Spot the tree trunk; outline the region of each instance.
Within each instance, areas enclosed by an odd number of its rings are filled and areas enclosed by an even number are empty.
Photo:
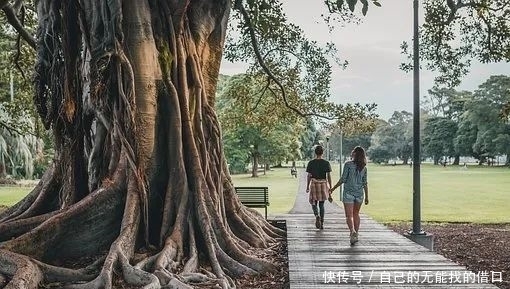
[[[274,254],[272,244],[279,241],[284,232],[269,225],[260,214],[241,205],[234,191],[223,152],[219,125],[214,110],[214,98],[231,1],[202,0],[180,1],[150,0],[146,1],[40,0],[38,4],[39,20],[35,103],[46,128],[53,130],[56,145],[53,165],[44,175],[36,188],[19,203],[0,214],[0,279],[6,277],[9,282],[5,288],[38,288],[40,284],[51,283],[68,288],[111,288],[114,278],[120,278],[137,288],[193,288],[185,283],[215,282],[222,288],[236,288],[233,278],[276,270],[280,264],[274,264],[265,257]],[[83,265],[77,269],[58,267],[66,263]]]
[[[454,161],[452,165],[459,165],[460,163],[460,155],[455,155],[454,157]]]
[[[439,161],[441,157],[439,156],[434,156],[434,165],[439,165]]]
[[[0,164],[0,179],[4,179],[6,176],[6,169],[5,162],[3,158],[4,157],[1,157]]]
[[[252,158],[252,176],[250,177],[257,178],[258,176],[258,165],[259,167],[258,157],[256,153],[253,153]]]

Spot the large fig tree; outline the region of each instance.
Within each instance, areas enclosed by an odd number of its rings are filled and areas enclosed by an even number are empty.
[[[304,116],[319,115],[333,119],[351,118],[371,111],[372,106],[344,106],[327,103],[333,47],[328,45],[322,48],[315,42],[306,40],[297,26],[287,23],[279,0],[35,0],[38,20],[37,34],[33,36],[24,26],[25,4],[23,0],[0,0],[0,6],[7,20],[25,42],[37,50],[34,81],[36,108],[46,128],[53,132],[56,152],[53,163],[34,190],[17,204],[0,214],[0,287],[32,289],[41,285],[71,288],[112,288],[120,280],[139,288],[190,288],[193,283],[215,282],[222,288],[234,288],[236,277],[274,271],[278,267],[268,258],[283,235],[282,231],[269,225],[261,215],[241,205],[235,194],[222,151],[221,134],[214,108],[214,98],[222,54],[232,60],[254,60],[250,73],[267,75],[267,85],[277,100],[296,113]],[[338,1],[325,0],[327,21],[336,18],[342,21],[351,19],[357,0]],[[229,18],[238,34],[225,45],[226,34]],[[366,14],[369,0],[359,0],[362,14]]]

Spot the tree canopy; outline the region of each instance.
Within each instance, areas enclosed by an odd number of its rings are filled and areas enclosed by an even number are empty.
[[[299,116],[287,107],[279,103],[265,86],[250,74],[243,74],[230,77],[222,76],[218,85],[218,95],[216,99],[216,108],[222,129],[226,156],[229,163],[234,172],[243,172],[246,165],[251,159],[253,167],[253,176],[257,176],[257,170],[255,166],[260,162],[266,164],[277,164],[289,160],[297,160],[301,158],[301,144],[300,139],[304,133],[305,127],[305,118]]]
[[[468,72],[473,59],[482,63],[497,62],[510,62],[510,56],[510,6],[510,2],[503,0],[424,0],[422,4],[425,12],[425,20],[420,30],[420,56],[424,60],[426,68],[439,72],[435,82],[450,87],[456,87]],[[403,51],[410,54],[407,43],[403,43]],[[403,69],[408,70],[412,69],[412,65],[404,64]]]

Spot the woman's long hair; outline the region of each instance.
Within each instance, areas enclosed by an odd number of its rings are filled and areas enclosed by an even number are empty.
[[[354,157],[353,158],[353,162],[356,164],[357,170],[361,172],[365,167],[367,163],[365,152],[365,151],[361,146],[357,146],[353,149],[352,153]]]

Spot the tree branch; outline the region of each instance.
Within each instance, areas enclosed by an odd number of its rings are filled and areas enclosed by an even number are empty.
[[[266,91],[270,85],[270,80],[268,77],[266,85],[262,91],[261,92],[259,96],[257,101],[254,106],[251,110],[251,111],[255,111],[256,107],[257,108],[261,101]]]
[[[491,38],[492,36],[492,27],[490,21],[482,14],[478,17],[480,17],[486,26],[487,28],[487,43],[488,47],[487,47],[489,51],[489,55],[493,53]],[[490,57],[489,58],[490,60]]]
[[[14,10],[12,6],[10,4],[6,3],[5,3],[2,8],[2,4],[0,1],[0,6],[4,12],[7,19],[7,20],[20,35],[31,47],[35,49],[36,47],[36,42],[34,37],[25,29],[20,21],[16,15]],[[7,2],[9,1],[4,1]]]
[[[14,134],[23,135],[21,131],[14,127],[13,127],[7,123],[2,121],[0,121],[0,127],[2,127],[8,131],[9,133]]]
[[[265,63],[264,58],[261,54],[253,25],[250,17],[248,13],[242,4],[242,1],[237,0],[233,8],[238,9],[246,23],[246,26],[250,35],[251,42],[255,53],[256,58],[263,71],[267,74],[270,79],[279,87],[285,106],[292,110],[297,114],[303,117],[314,116],[330,120],[334,120],[335,118],[322,115],[314,113],[305,113],[293,106],[288,102],[287,97],[284,86],[272,72]]]

